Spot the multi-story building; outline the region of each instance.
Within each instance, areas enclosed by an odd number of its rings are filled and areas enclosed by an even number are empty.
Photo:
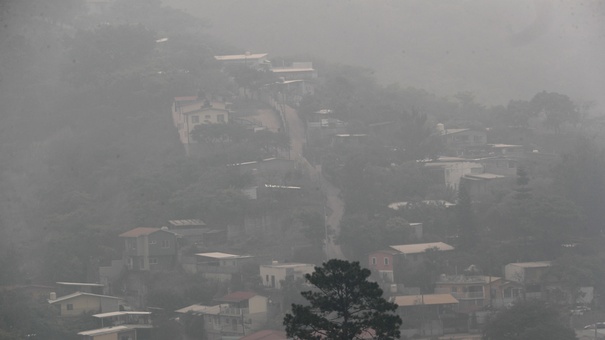
[[[118,236],[124,239],[124,243],[125,247],[123,259],[124,263],[128,269],[138,271],[170,269],[174,266],[177,258],[177,240],[175,234],[163,228],[135,228]]]

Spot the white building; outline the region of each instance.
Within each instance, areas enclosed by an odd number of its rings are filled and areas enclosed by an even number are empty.
[[[314,265],[310,264],[296,263],[280,263],[277,261],[273,261],[272,264],[264,265],[260,265],[260,274],[264,286],[279,289],[282,287],[282,282],[286,280],[286,278],[290,278],[294,279],[303,278],[305,274],[310,274],[314,272]]]

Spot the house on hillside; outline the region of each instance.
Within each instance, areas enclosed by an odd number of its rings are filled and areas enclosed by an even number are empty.
[[[209,252],[205,253],[199,253],[195,254],[193,263],[184,263],[183,267],[187,272],[196,273],[200,273],[205,278],[213,280],[229,282],[234,276],[240,275],[243,265],[254,262],[254,257],[249,255],[238,255],[219,252]]]
[[[487,144],[487,136],[485,131],[467,128],[457,129],[446,129],[443,124],[437,124],[437,131],[442,137],[445,147],[458,156],[465,156],[468,149]]]
[[[444,252],[453,251],[454,247],[450,245],[443,242],[434,242],[430,243],[407,244],[403,245],[393,245],[389,247],[399,253],[397,254],[409,264],[414,265],[421,264],[425,259],[428,253],[434,251],[440,252]]]
[[[186,219],[184,220],[169,220],[167,226],[168,230],[176,234],[180,247],[189,245],[202,246],[214,246],[224,244],[227,240],[227,234],[226,230],[218,230],[209,228],[201,219]]]
[[[151,312],[129,311],[113,312],[92,315],[99,320],[101,328],[79,332],[78,334],[82,340],[119,340],[128,339],[133,340],[137,339],[142,340],[147,339],[151,339],[151,331],[153,327],[151,323]]]
[[[291,66],[285,67],[272,67],[271,72],[279,78],[283,78],[285,81],[294,80],[308,80],[317,78],[318,75],[316,70],[313,67],[312,62],[292,62]]]
[[[85,313],[98,313],[115,312],[119,311],[122,298],[116,297],[89,293],[77,292],[75,293],[57,298],[55,294],[51,293],[48,303],[57,308],[61,316],[78,316]]]
[[[190,317],[195,318],[196,322],[203,325],[205,339],[210,340],[222,340],[222,326],[233,326],[230,324],[223,324],[231,321],[227,318],[221,319],[221,311],[227,309],[229,305],[227,304],[221,304],[210,306],[195,304],[175,311],[179,314],[186,314]]]
[[[397,313],[401,318],[403,322],[401,328],[401,335],[408,337],[432,337],[440,336],[445,334],[466,332],[468,328],[467,323],[469,318],[464,314],[458,313],[454,311],[455,307],[459,303],[457,299],[450,294],[421,294],[419,295],[413,295],[395,296],[391,301],[397,305]]]
[[[172,107],[172,112],[173,124],[177,129],[181,143],[187,147],[190,144],[195,142],[191,137],[191,133],[197,125],[208,124],[225,124],[229,122],[230,110],[229,111],[230,104],[222,101],[206,99],[195,96],[189,97],[175,97]]]
[[[504,280],[499,277],[480,275],[448,275],[442,274],[435,283],[435,294],[450,294],[460,302],[456,306],[455,310],[459,312],[470,313],[494,304],[494,300],[498,298],[500,287]]]
[[[226,295],[216,300],[222,306],[225,304],[229,305],[225,308],[221,308],[219,316],[221,320],[221,334],[224,336],[243,336],[261,328],[267,320],[268,304],[268,298],[257,294],[253,292],[242,291],[238,291]]]
[[[443,185],[448,189],[457,190],[459,186],[462,176],[473,174],[481,174],[484,172],[484,168],[480,163],[472,162],[462,158],[454,157],[440,157],[435,161],[431,161],[424,163],[424,167],[434,180],[434,183],[439,183]]]
[[[401,245],[397,245],[391,246],[387,249],[378,250],[370,253],[368,257],[368,267],[372,272],[375,277],[383,283],[392,283],[396,281],[396,278],[403,274],[402,271],[404,267],[411,266],[416,266],[422,264],[426,256],[426,253],[432,251],[451,251],[455,248],[443,242],[435,242],[433,243],[425,243]]]
[[[536,261],[534,262],[510,263],[506,265],[504,269],[505,275],[505,279],[519,283],[523,286],[523,294],[525,298],[541,298],[543,293],[546,289],[545,283],[543,279],[544,275],[551,266],[552,265],[551,261]]]
[[[304,278],[305,274],[310,274],[314,272],[314,265],[301,263],[280,263],[277,261],[272,261],[272,263],[263,265],[260,266],[260,275],[264,286],[272,288],[281,289],[283,280],[290,279],[295,280]]]
[[[462,183],[468,188],[470,196],[474,199],[476,199],[484,195],[489,194],[500,188],[506,187],[510,183],[512,179],[506,176],[489,173],[482,173],[480,174],[467,174],[462,177],[460,181]]]
[[[165,270],[173,268],[177,259],[177,236],[166,228],[136,228],[119,235],[124,241],[125,248],[123,256],[124,265],[130,270],[136,271]]]

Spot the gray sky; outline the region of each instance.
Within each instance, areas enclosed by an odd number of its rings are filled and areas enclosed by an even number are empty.
[[[413,0],[408,1],[314,0],[294,1],[272,0],[243,1],[233,0],[162,0],[166,4],[206,19],[210,25],[209,33],[226,42],[253,52],[269,52],[271,57],[310,54],[329,61],[364,66],[374,69],[379,80],[386,84],[396,82],[402,85],[427,89],[449,97],[460,91],[473,91],[481,102],[492,104],[505,103],[510,99],[529,99],[536,93],[543,90],[565,93],[578,100],[596,100],[603,107],[605,97],[605,1],[547,0],[469,0],[447,1]]]

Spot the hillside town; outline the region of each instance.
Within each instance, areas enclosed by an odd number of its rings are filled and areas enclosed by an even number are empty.
[[[23,305],[23,312],[7,312],[0,321],[0,339],[20,338],[102,340],[202,339],[209,340],[291,340],[283,319],[296,304],[305,304],[301,292],[315,289],[308,278],[330,259],[354,262],[370,270],[369,280],[380,287],[383,299],[396,305],[401,339],[488,340],[500,313],[529,301],[539,301],[558,313],[562,324],[575,332],[576,339],[605,339],[605,319],[602,214],[605,157],[600,147],[602,119],[587,113],[568,95],[544,91],[492,108],[477,103],[470,92],[460,92],[450,101],[420,90],[378,85],[364,70],[304,57],[274,57],[270,52],[201,46],[191,37],[171,36],[166,28],[153,36],[142,26],[109,24],[86,30],[92,37],[74,35],[69,50],[80,58],[64,75],[82,94],[99,101],[100,112],[118,117],[98,132],[83,133],[96,147],[95,139],[110,143],[108,155],[85,143],[66,152],[55,151],[54,145],[71,145],[79,125],[94,125],[98,117],[65,120],[75,125],[36,147],[51,160],[43,167],[30,166],[32,183],[45,171],[57,179],[36,197],[45,204],[28,202],[26,190],[18,200],[44,211],[29,232],[14,232],[9,250],[0,270],[16,274],[0,286],[3,304]],[[104,47],[92,47],[95,33],[153,40],[124,57],[114,52],[114,64],[97,75],[94,64],[80,66]],[[113,18],[114,1],[87,1],[81,18]],[[51,326],[30,322],[46,334],[14,321],[25,315],[45,320]],[[107,159],[103,166],[85,162],[89,159]],[[99,181],[79,177],[85,169]],[[68,24],[46,23],[59,31]],[[131,116],[119,110],[136,106]],[[124,90],[148,82],[136,91]]]

